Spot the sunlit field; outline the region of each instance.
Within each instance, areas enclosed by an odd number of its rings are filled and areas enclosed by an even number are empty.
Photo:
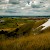
[[[47,18],[0,18],[0,50],[50,50],[50,27],[45,28],[47,29],[41,30],[44,26],[41,26],[43,24],[49,20]],[[39,27],[40,26],[40,27]]]

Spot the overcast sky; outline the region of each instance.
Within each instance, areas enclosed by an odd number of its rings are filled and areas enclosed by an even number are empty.
[[[0,0],[0,1],[2,1],[2,2],[0,2],[0,15],[2,14],[2,15],[32,15],[33,17],[34,15],[36,16],[37,14],[38,16],[40,15],[43,16],[44,15],[46,16],[46,15],[50,15],[50,0],[10,0],[10,4],[9,4],[9,0]],[[13,2],[16,3],[16,4],[13,5]],[[5,3],[7,3],[6,5]],[[30,1],[28,2],[28,1]],[[5,3],[4,2],[5,2]],[[18,3],[17,3],[18,2]]]

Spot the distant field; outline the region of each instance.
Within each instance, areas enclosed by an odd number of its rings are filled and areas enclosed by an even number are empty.
[[[30,19],[30,18],[0,18],[0,50],[49,50],[50,49],[50,27],[46,28],[45,30],[41,30],[43,28],[43,26],[39,27],[41,25],[46,22],[48,19],[45,18],[44,19]],[[4,20],[4,21],[3,21]],[[39,27],[39,28],[38,27]]]

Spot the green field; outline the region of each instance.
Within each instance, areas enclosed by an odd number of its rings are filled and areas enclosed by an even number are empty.
[[[39,20],[39,19],[36,20],[28,18],[0,18],[0,21],[1,21],[0,24],[0,50],[50,50],[50,27],[49,27],[44,30],[41,30],[43,27],[44,26],[38,27],[47,21],[49,19],[44,19],[46,18],[42,19]],[[1,20],[4,20],[4,22],[2,21]]]

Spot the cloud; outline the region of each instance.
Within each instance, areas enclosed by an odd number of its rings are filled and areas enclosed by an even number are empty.
[[[2,9],[2,12],[5,11],[5,13],[14,13],[17,14],[15,13],[22,15],[20,14],[27,15],[50,15],[49,11],[50,13],[50,2],[49,4],[50,0],[45,1],[47,0],[34,0],[36,1],[28,0],[18,0],[19,2],[19,4],[9,4],[8,2],[8,5],[1,4],[0,6],[1,8],[0,9]],[[10,0],[13,1],[15,0]]]

